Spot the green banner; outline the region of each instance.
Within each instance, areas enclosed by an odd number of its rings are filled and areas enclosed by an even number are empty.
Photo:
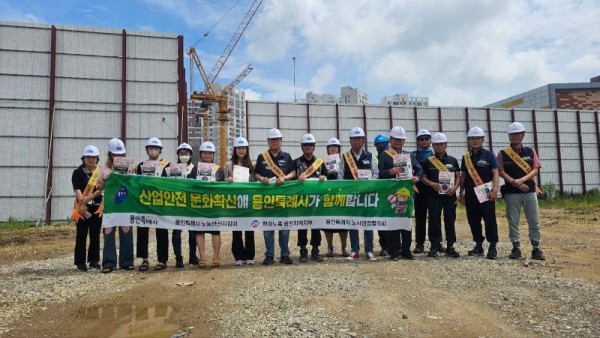
[[[278,186],[273,184],[265,185],[257,182],[249,183],[208,182],[199,180],[141,176],[112,173],[106,182],[103,227],[131,225],[175,229],[223,231],[293,229],[351,229],[384,230],[410,229],[413,210],[413,187],[409,181],[381,180],[355,181],[351,180],[329,181],[308,180],[304,182],[290,181]]]

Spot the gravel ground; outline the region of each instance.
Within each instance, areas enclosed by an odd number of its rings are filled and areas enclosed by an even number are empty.
[[[35,322],[32,313],[79,301],[83,297],[110,299],[126,290],[162,285],[166,295],[177,288],[173,280],[193,280],[198,288],[206,283],[213,294],[206,304],[197,303],[201,309],[212,309],[210,320],[216,326],[221,337],[318,337],[461,336],[489,336],[600,337],[600,285],[592,281],[566,276],[561,272],[561,266],[547,252],[548,260],[541,262],[524,259],[513,261],[505,258],[511,248],[506,244],[499,244],[500,259],[493,261],[465,256],[472,243],[462,240],[457,246],[463,257],[456,259],[444,257],[430,258],[420,255],[416,261],[393,261],[383,258],[376,262],[359,261],[351,262],[339,257],[331,258],[322,263],[299,264],[295,256],[292,267],[276,263],[273,267],[251,266],[237,267],[227,266],[202,273],[193,267],[141,276],[140,272],[120,271],[105,275],[93,272],[79,273],[72,266],[72,255],[68,254],[40,261],[19,262],[0,267],[0,336],[9,336],[22,323]],[[182,329],[174,336],[204,336],[202,329],[186,318],[178,319],[176,311],[173,320]],[[230,234],[223,234],[224,249],[230,247]],[[232,259],[227,251],[225,261],[231,264]],[[212,275],[213,285],[206,282]],[[256,263],[263,257],[259,251]],[[290,248],[295,241],[292,235]]]

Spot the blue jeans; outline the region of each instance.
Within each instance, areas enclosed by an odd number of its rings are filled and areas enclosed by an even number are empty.
[[[103,257],[102,268],[116,268],[117,258],[115,238],[115,233],[119,231],[119,268],[126,268],[134,264],[133,243],[133,229],[130,225],[126,234],[123,230],[123,227],[103,228],[104,240]],[[108,229],[112,230],[107,234]]]
[[[359,231],[357,230],[349,230],[351,247],[352,252],[358,253],[360,252]],[[373,252],[373,230],[364,230],[364,240],[365,252]]]
[[[290,255],[289,244],[288,246],[289,238],[289,230],[278,230],[279,236],[280,256],[282,257]],[[268,257],[274,257],[274,231],[264,231],[263,234],[265,242],[266,249],[265,256]]]

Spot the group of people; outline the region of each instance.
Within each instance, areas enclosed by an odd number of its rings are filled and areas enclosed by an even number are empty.
[[[408,179],[414,186],[415,236],[416,247],[411,252],[412,230],[379,231],[380,256],[390,256],[391,260],[415,259],[415,254],[424,254],[426,237],[430,243],[428,257],[437,257],[441,252],[454,259],[461,256],[454,246],[456,239],[455,225],[457,202],[464,203],[474,244],[473,249],[468,251],[468,256],[484,256],[483,242],[487,239],[489,244],[486,255],[488,259],[497,259],[498,230],[495,211],[495,201],[500,191],[506,202],[506,215],[509,226],[509,238],[513,246],[509,259],[522,258],[519,226],[520,212],[523,207],[528,225],[532,259],[545,260],[544,254],[540,248],[541,238],[535,178],[541,166],[535,150],[523,145],[525,129],[522,123],[512,122],[507,131],[510,145],[496,155],[483,147],[485,133],[480,127],[472,127],[467,134],[468,151],[463,155],[459,166],[457,158],[446,153],[448,138],[443,132],[432,134],[424,128],[417,133],[417,150],[410,152],[405,149],[406,131],[400,126],[393,127],[388,136],[379,134],[375,138],[376,156],[365,149],[365,131],[359,127],[352,128],[349,133],[350,149],[342,154],[340,140],[330,137],[326,146],[328,155],[339,154],[340,160],[335,170],[328,170],[323,161],[315,156],[316,138],[310,133],[303,135],[300,144],[303,155],[295,159],[282,150],[283,134],[275,127],[267,132],[268,149],[261,153],[253,164],[249,156],[249,142],[242,136],[234,140],[232,156],[225,169],[215,165],[214,180],[233,182],[234,166],[247,167],[250,174],[250,180],[264,184],[284,185],[286,181],[313,179],[323,180]],[[108,227],[103,229],[104,243],[102,261],[100,266],[100,242],[101,218],[97,212],[101,204],[105,180],[114,169],[114,158],[126,156],[126,147],[119,138],[109,140],[106,164],[98,168],[100,154],[97,147],[90,145],[84,148],[81,159],[83,163],[73,172],[72,181],[76,199],[75,208],[81,216],[76,221],[77,228],[74,263],[79,271],[87,271],[88,266],[110,274],[117,266],[115,234],[118,230],[120,240],[118,266],[126,270],[135,270],[132,226]],[[210,233],[213,247],[212,267],[220,267],[221,240],[219,231],[189,231],[189,263],[203,268],[207,267],[205,236]],[[326,257],[334,257],[333,233],[339,233],[342,255],[349,260],[360,260],[360,239],[358,230],[325,229]],[[237,266],[254,264],[255,252],[254,231],[233,231],[231,250]],[[310,242],[307,230],[298,230],[299,262],[306,262],[310,259],[319,262],[324,260],[319,250],[322,238],[320,229],[310,229]],[[168,230],[156,228],[157,260],[154,270],[164,270],[167,266],[169,246]],[[184,177],[195,180],[199,169],[192,163],[193,147],[183,142],[176,150],[177,162],[185,164]],[[136,257],[143,259],[137,270],[144,271],[149,270],[148,249],[149,228],[137,227]],[[162,141],[152,136],[145,145],[149,161],[158,161],[163,169],[160,175],[165,177],[170,163],[162,158]],[[283,264],[293,264],[289,247],[289,230],[278,230],[279,262]],[[264,231],[265,257],[261,264],[269,266],[275,263],[275,231]],[[175,256],[176,267],[184,267],[181,242],[181,230],[172,230],[171,242]],[[365,230],[363,235],[365,259],[376,261],[373,231]],[[199,159],[201,163],[214,163],[215,145],[208,141],[200,144]],[[444,248],[441,222],[443,215],[446,244]],[[399,158],[410,158],[410,166],[399,162]],[[136,174],[142,174],[143,162],[137,166]],[[499,188],[499,177],[504,178],[504,185]],[[347,246],[348,232],[350,236],[350,251]],[[413,172],[408,175],[404,171],[407,167]],[[87,236],[90,242],[86,252]],[[310,256],[307,247],[309,243],[311,247]],[[481,224],[483,219],[485,236]]]

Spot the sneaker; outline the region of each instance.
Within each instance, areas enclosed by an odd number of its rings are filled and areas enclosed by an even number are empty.
[[[387,249],[383,248],[381,249],[383,250],[381,250],[379,255],[382,257],[388,256],[388,254],[389,254]]]
[[[409,251],[407,252],[403,252],[400,254],[400,258],[402,259],[409,260],[415,260],[415,256]]]
[[[304,263],[307,262],[307,258],[308,252],[306,248],[302,248],[301,250],[300,248],[300,257],[299,261]],[[282,258],[283,260],[283,257]]]
[[[86,265],[84,263],[83,265],[79,265],[77,266],[77,270],[81,272],[87,272],[88,270]]]
[[[391,258],[392,261],[398,261],[399,259],[399,255],[392,255]]]
[[[263,260],[262,265],[268,266],[274,264],[274,258],[270,256],[268,256]]]
[[[489,259],[493,260],[497,258],[497,253],[496,246],[494,245],[490,245],[490,247],[488,249],[487,255],[487,259]]]
[[[236,266],[242,266],[244,263],[244,261],[242,260],[236,260],[235,263]]]
[[[483,256],[484,252],[483,248],[481,244],[477,244],[473,249],[468,251],[468,256]]]
[[[448,247],[445,253],[446,256],[454,258],[459,258],[460,256],[460,254],[452,247]]]
[[[293,262],[290,258],[289,256],[282,256],[280,259],[280,263],[288,265],[293,264]]]
[[[198,265],[199,263],[199,259],[198,257],[194,255],[195,256],[190,256],[188,263],[191,265]]]
[[[531,254],[531,258],[535,260],[545,260],[545,257],[541,249],[537,248],[536,248],[534,249],[533,249]]]
[[[184,264],[183,257],[179,256],[180,257],[176,257],[176,262],[175,267],[178,268],[183,268],[184,266]]]
[[[513,248],[509,256],[510,259],[518,259],[522,257],[522,254],[520,248]]]
[[[333,248],[328,248],[327,253],[326,251],[326,256],[329,257],[334,257],[334,253]]]
[[[101,269],[101,265],[97,262],[91,262],[93,263],[89,263],[89,268],[100,269]]]
[[[318,250],[314,249],[311,252],[311,260],[319,262],[321,262],[323,261],[323,257],[320,255]]]
[[[254,260],[247,260],[246,259],[245,264],[250,265],[254,265]]]
[[[366,258],[370,261],[376,261],[377,259],[375,255],[372,251],[371,251],[367,253]]]
[[[346,259],[351,260],[358,260],[360,256],[359,255],[357,252],[353,252],[349,254],[346,258]]]
[[[424,245],[422,244],[417,244],[414,250],[413,249],[413,253],[417,254],[421,254],[424,253]]]
[[[345,249],[343,249],[342,252],[342,256],[347,258],[348,257],[352,254]]]
[[[446,248],[440,243],[438,246],[438,252],[440,253],[444,253],[446,252]]]
[[[432,249],[428,252],[427,256],[430,257],[436,257],[438,256],[438,252],[437,249]]]

